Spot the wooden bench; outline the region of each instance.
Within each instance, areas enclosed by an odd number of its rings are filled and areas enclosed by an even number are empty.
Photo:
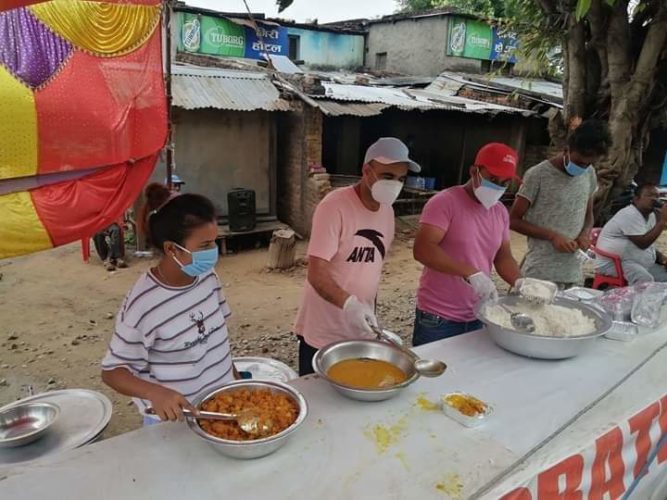
[[[289,229],[289,226],[277,220],[272,221],[258,221],[254,229],[247,231],[231,231],[228,225],[218,225],[218,235],[216,241],[218,245],[220,253],[223,255],[227,254],[227,241],[236,237],[254,235],[258,237],[266,237],[270,238],[274,231],[280,229]]]

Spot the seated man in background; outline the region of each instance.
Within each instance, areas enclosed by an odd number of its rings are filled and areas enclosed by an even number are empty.
[[[93,237],[95,248],[107,271],[113,271],[117,268],[126,268],[127,265],[123,259],[124,255],[124,243],[121,239],[121,231],[119,225],[114,223],[102,231],[96,233]]]
[[[630,285],[643,282],[667,282],[667,258],[657,251],[655,242],[662,233],[667,223],[667,205],[661,208],[657,217],[655,211],[658,198],[658,190],[654,184],[643,184],[636,188],[632,203],[615,214],[603,228],[599,236],[596,247],[600,250],[620,256],[624,277]],[[596,260],[597,271],[603,275],[612,276],[616,275],[614,264],[610,259],[599,256]]]

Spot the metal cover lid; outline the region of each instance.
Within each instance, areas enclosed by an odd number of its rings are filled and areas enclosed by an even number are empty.
[[[298,374],[294,370],[284,363],[275,359],[259,357],[239,357],[233,359],[234,365],[238,371],[247,371],[251,373],[254,380],[266,380],[282,382],[287,382],[297,378]]]

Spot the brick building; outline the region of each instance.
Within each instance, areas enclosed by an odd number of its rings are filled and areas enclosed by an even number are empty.
[[[327,175],[313,172],[322,162],[322,114],[320,110],[296,100],[292,105],[292,111],[279,117],[278,134],[278,190],[279,194],[278,205],[278,215],[281,220],[287,223],[301,235],[307,235],[310,231],[310,223],[315,206],[331,188]]]

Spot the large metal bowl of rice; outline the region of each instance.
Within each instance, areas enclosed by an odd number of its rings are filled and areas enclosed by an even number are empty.
[[[536,326],[535,332],[529,333],[516,331],[511,327],[510,314],[495,303],[485,303],[478,306],[476,313],[478,319],[485,324],[486,330],[497,345],[509,351],[522,356],[541,359],[563,359],[575,357],[593,346],[597,338],[608,332],[612,325],[612,318],[602,310],[581,302],[557,296],[551,304],[540,306],[531,305],[518,296],[505,296],[499,298],[498,303],[502,304],[514,312],[525,312],[533,318]]]

